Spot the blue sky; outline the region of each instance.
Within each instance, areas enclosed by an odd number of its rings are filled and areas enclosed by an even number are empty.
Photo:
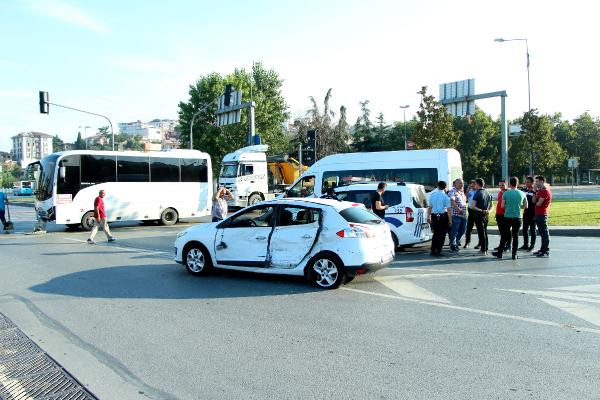
[[[407,117],[417,110],[419,97],[416,93],[424,84],[437,96],[439,83],[475,77],[477,92],[508,90],[508,118],[517,116],[527,109],[527,76],[524,42],[494,43],[494,37],[528,37],[531,56],[531,88],[532,106],[550,114],[559,111],[570,119],[588,110],[597,117],[600,61],[596,42],[600,36],[597,19],[600,7],[591,1],[452,1],[260,1],[151,1],[1,0],[0,11],[0,150],[10,150],[10,137],[21,131],[38,130],[73,140],[82,124],[94,129],[105,124],[102,119],[55,108],[47,115],[38,115],[37,90],[48,90],[52,101],[109,115],[114,122],[177,117],[177,102],[187,99],[188,86],[199,76],[213,71],[228,73],[237,67],[250,67],[253,61],[260,61],[280,74],[292,116],[302,115],[309,105],[308,95],[321,99],[329,87],[333,88],[333,106],[347,105],[352,122],[357,117],[359,100],[370,99],[373,116],[382,110],[387,122],[403,119],[399,105],[410,104]],[[499,100],[484,100],[477,104],[492,115],[499,115]]]

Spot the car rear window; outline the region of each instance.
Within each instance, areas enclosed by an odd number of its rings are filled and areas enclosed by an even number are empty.
[[[338,199],[352,202],[364,204],[366,208],[371,208],[371,198],[374,192],[375,191],[363,190],[351,190],[347,191],[341,191],[338,195]],[[398,205],[402,203],[402,193],[398,191],[386,191],[382,196],[385,204],[392,206]]]
[[[341,210],[339,213],[347,222],[352,223],[371,224],[373,225],[380,224],[382,220],[377,216],[371,212],[362,207],[358,206],[354,206]]]
[[[428,207],[426,195],[425,191],[423,187],[418,187],[416,188],[412,188],[411,193],[412,191],[412,197],[413,205],[418,208],[426,208]]]

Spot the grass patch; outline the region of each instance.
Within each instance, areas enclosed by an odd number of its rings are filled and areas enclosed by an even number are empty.
[[[558,199],[551,202],[549,212],[549,226],[600,226],[600,200],[568,199]],[[490,214],[489,225],[496,225],[495,216],[495,204]]]

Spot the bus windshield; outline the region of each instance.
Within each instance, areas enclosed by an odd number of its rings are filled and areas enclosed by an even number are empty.
[[[53,193],[54,181],[54,174],[56,167],[56,162],[59,156],[56,154],[52,154],[43,158],[40,163],[40,174],[36,186],[38,189],[36,192],[36,197],[38,201],[43,201],[48,199],[52,197]]]

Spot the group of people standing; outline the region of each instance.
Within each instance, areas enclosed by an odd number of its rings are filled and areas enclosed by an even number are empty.
[[[476,226],[479,243],[474,247],[487,256],[489,243],[487,228],[490,214],[494,201],[493,197],[485,188],[485,181],[479,178],[469,182],[469,189],[465,191],[463,179],[454,180],[452,189],[446,191],[446,182],[440,180],[436,190],[430,194],[428,221],[433,231],[431,250],[431,256],[441,256],[446,236],[449,236],[450,248],[451,252],[460,252],[461,240],[465,235],[465,249],[470,247],[472,230]],[[538,257],[549,257],[548,209],[552,199],[552,193],[543,176],[539,175],[534,178],[530,176],[526,178],[525,187],[519,189],[519,180],[515,177],[510,178],[508,189],[506,181],[500,180],[495,217],[500,234],[500,244],[491,254],[500,259],[505,251],[511,251],[513,260],[518,258],[518,250],[532,251],[536,241],[536,226],[541,239],[541,248],[532,254]],[[523,245],[518,248],[519,232],[523,226]]]

